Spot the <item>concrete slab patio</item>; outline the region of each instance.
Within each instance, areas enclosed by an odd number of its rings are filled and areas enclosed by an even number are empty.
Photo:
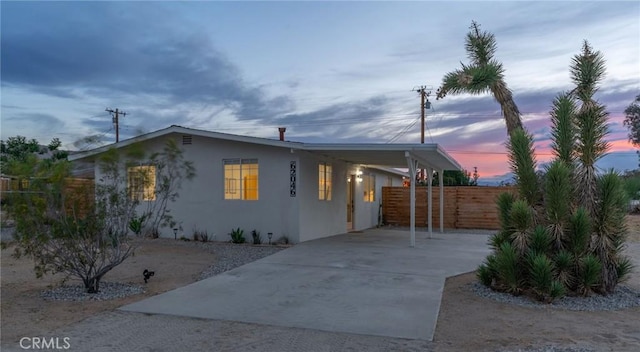
[[[125,311],[183,316],[340,332],[413,339],[432,340],[437,320],[444,283],[447,277],[474,270],[489,252],[486,235],[458,234],[454,233],[436,234],[430,240],[420,233],[415,248],[409,247],[408,232],[376,229],[358,233],[345,234],[299,244],[270,256],[208,279],[119,308]]]

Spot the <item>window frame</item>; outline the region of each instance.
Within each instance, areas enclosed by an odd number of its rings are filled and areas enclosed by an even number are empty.
[[[319,162],[318,165],[318,201],[332,201],[333,181],[333,169],[332,164],[325,162]]]
[[[127,191],[129,199],[135,201],[156,201],[157,173],[157,169],[156,165],[147,164],[145,165],[127,166]],[[148,179],[141,180],[143,177]],[[146,176],[142,175],[146,173]]]
[[[371,203],[375,202],[376,185],[375,184],[376,178],[374,174],[362,174],[363,183],[362,181],[363,187],[363,201],[366,203]]]
[[[227,159],[222,159],[223,185],[223,200],[255,201],[259,200],[259,160],[256,158],[229,158]],[[248,183],[254,183],[253,187],[248,187]]]

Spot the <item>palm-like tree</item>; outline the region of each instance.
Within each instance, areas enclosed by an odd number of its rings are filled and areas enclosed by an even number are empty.
[[[501,63],[493,58],[497,47],[494,35],[486,31],[481,31],[478,24],[474,21],[466,38],[466,50],[471,63],[468,65],[462,64],[462,68],[448,73],[444,76],[441,87],[437,90],[437,99],[444,98],[448,93],[453,94],[467,93],[474,94],[481,94],[490,92],[501,107],[507,126],[507,131],[509,135],[516,129],[523,128],[519,110],[513,99],[512,94],[504,80],[504,69]]]

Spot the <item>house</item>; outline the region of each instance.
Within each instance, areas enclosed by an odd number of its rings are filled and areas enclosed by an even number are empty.
[[[189,128],[174,125],[169,127],[114,144],[70,156],[70,160],[90,162],[110,148],[122,148],[135,143],[141,143],[146,151],[160,151],[167,138],[173,138],[183,150],[185,158],[194,162],[197,177],[183,184],[179,198],[169,205],[172,216],[180,223],[184,237],[190,237],[195,228],[216,235],[215,240],[229,240],[228,233],[234,228],[241,228],[248,232],[255,229],[264,236],[272,232],[274,240],[285,235],[294,243],[374,227],[379,223],[382,186],[402,186],[403,175],[415,180],[416,168],[420,166],[432,170],[460,170],[458,163],[436,144],[325,144],[284,141],[284,128],[280,132],[280,139],[269,139],[221,133]],[[162,237],[174,237],[173,229],[164,229]],[[99,170],[95,167],[95,180],[99,180]],[[409,168],[408,174],[395,168]]]

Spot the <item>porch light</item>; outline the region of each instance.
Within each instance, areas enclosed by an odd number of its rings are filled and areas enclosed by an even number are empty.
[[[356,181],[359,183],[363,181],[362,176],[363,172],[361,170],[357,170],[356,173]]]

